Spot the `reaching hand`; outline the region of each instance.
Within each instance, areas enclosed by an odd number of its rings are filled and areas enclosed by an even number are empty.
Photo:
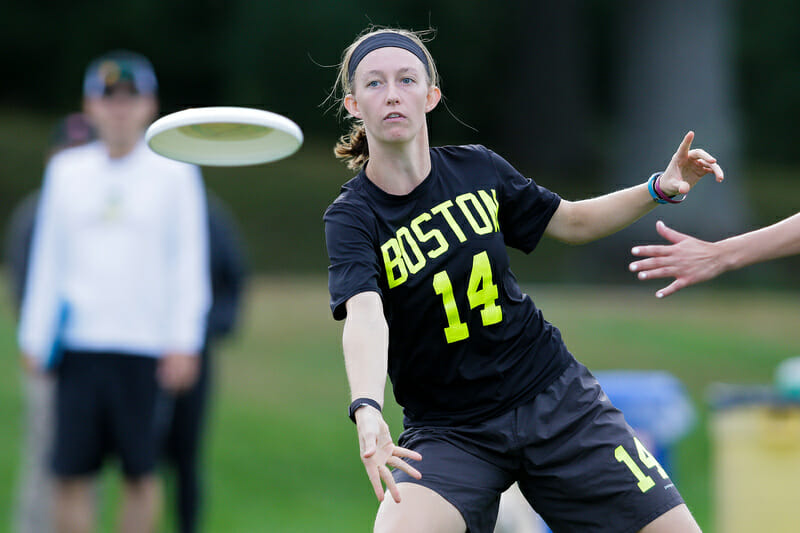
[[[664,193],[670,196],[688,193],[693,186],[707,173],[714,173],[717,182],[721,182],[724,178],[723,172],[716,159],[702,149],[690,149],[694,136],[694,132],[689,131],[684,138],[663,174],[659,179],[659,186]]]
[[[168,391],[177,394],[186,391],[194,385],[199,375],[200,367],[199,362],[200,356],[195,354],[175,353],[168,353],[163,356],[159,363],[158,372],[159,381],[162,387]]]
[[[633,262],[628,267],[633,272],[638,272],[638,279],[642,280],[669,277],[674,277],[675,281],[657,292],[655,297],[662,298],[690,285],[714,278],[725,270],[724,264],[721,260],[718,245],[704,241],[679,232],[668,227],[659,220],[655,226],[659,234],[673,244],[669,245],[656,245],[636,246],[630,252],[636,256],[644,256],[649,258]]]
[[[378,500],[383,502],[384,494],[381,479],[396,502],[401,502],[400,494],[389,467],[400,469],[416,479],[421,479],[421,473],[401,458],[408,458],[419,462],[423,458],[419,453],[394,445],[388,426],[383,419],[379,411],[370,407],[364,407],[356,411],[355,415],[357,424],[361,457],[363,463]]]
[[[41,367],[35,359],[31,356],[25,353],[22,353],[20,362],[24,370],[30,375],[34,375],[42,372],[43,371]]]

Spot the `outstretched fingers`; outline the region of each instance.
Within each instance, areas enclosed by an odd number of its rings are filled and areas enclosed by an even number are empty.
[[[689,236],[671,228],[666,225],[663,221],[660,220],[656,222],[656,229],[659,234],[664,238],[674,244],[676,244],[690,237]]]
[[[718,182],[722,180],[722,172],[715,158],[702,149],[690,149],[695,136],[694,131],[688,131],[681,142],[661,180],[661,187],[670,194],[688,194],[691,189],[704,174],[715,173]]]
[[[418,470],[405,461],[397,457],[393,457],[388,460],[386,464],[393,468],[398,469],[404,472],[412,477],[416,479],[421,479],[422,475]]]
[[[641,280],[677,276],[675,269],[675,258],[669,257],[675,253],[674,245],[684,241],[688,236],[667,226],[661,221],[657,221],[656,228],[661,236],[672,243],[671,245],[652,245],[636,246],[631,249],[632,255],[646,258],[629,264],[629,271],[638,272],[637,277]]]
[[[673,294],[688,285],[685,280],[681,279],[676,279],[669,285],[659,290],[655,293],[656,298],[663,298],[672,294]]]
[[[640,280],[645,280],[662,278],[675,277],[675,280],[669,285],[656,292],[656,298],[662,298],[676,292],[689,284],[688,280],[680,275],[670,258],[664,257],[651,257],[649,258],[632,263],[628,266],[632,272],[638,272],[637,277]],[[669,248],[669,246],[664,246],[660,248]]]
[[[400,492],[389,468],[385,465],[380,465],[379,467],[380,475],[383,480],[387,490],[392,496],[395,502],[399,503],[401,500]],[[382,501],[382,497],[378,499]]]
[[[393,456],[399,457],[403,457],[418,461],[422,461],[422,455],[416,451],[405,448],[398,446],[394,446]]]
[[[672,251],[670,245],[640,245],[632,248],[631,252],[633,256],[653,257],[669,255]],[[657,232],[664,238],[674,244],[676,244],[690,237],[667,226],[661,221],[657,221],[656,226]],[[634,264],[641,264],[641,261]]]
[[[389,467],[397,468],[401,468],[409,473],[409,475],[414,475],[409,471],[398,463],[404,463],[401,459],[389,456],[385,461],[381,460],[376,457],[364,458],[364,465],[370,482],[378,500],[382,502],[385,494],[383,487],[385,485],[386,489],[392,496],[395,501],[400,502],[400,494]],[[410,470],[421,476],[414,468],[407,465]]]
[[[659,245],[637,246],[630,251],[633,255],[646,257],[640,260],[630,263],[629,268],[632,272],[637,272],[638,279],[642,280],[671,277],[675,278],[673,282],[656,293],[656,297],[662,298],[672,294],[688,286],[711,278],[719,273],[719,262],[715,260],[712,243],[705,242],[667,227],[663,222],[659,221],[657,225],[657,232],[673,244],[667,245]]]
[[[696,160],[703,160],[709,164],[716,163],[717,161],[716,159],[703,149],[699,148],[696,148],[689,151],[688,154],[689,158]]]
[[[718,182],[722,182],[724,179],[724,173],[722,169],[719,164],[715,163],[714,163],[710,165],[710,169],[712,169],[708,172],[715,174],[715,180]]]
[[[702,173],[713,173],[717,182],[723,181],[724,177],[724,173],[721,167],[715,158],[702,149],[694,149],[689,152],[689,158]]]
[[[681,157],[689,157],[689,151],[694,138],[694,131],[688,131],[678,148],[677,155]]]
[[[374,464],[371,465],[365,464],[367,475],[378,501],[383,501],[384,497],[384,490],[381,481],[384,475],[380,468],[382,468],[387,471],[389,470],[384,465]],[[387,477],[391,478],[391,474]]]
[[[370,482],[378,500],[382,502],[385,496],[384,485],[395,501],[400,503],[401,499],[399,490],[393,477],[391,469],[399,469],[417,480],[423,476],[419,471],[403,459],[405,458],[417,461],[423,460],[421,454],[412,450],[390,444],[389,446],[372,446],[369,450],[362,449],[362,459]]]
[[[635,255],[647,255],[649,258],[636,261],[629,264],[629,270],[632,272],[636,272],[640,273],[636,276],[640,279],[647,279],[648,275],[647,273],[652,270],[662,266],[661,255],[665,255],[663,249],[667,248],[667,246],[662,246],[654,246],[634,248],[633,251],[641,252],[643,248],[649,248],[654,249],[649,253],[639,253]]]
[[[632,265],[631,271],[639,271],[637,275],[638,279],[643,280],[678,276],[672,265],[666,264],[664,260],[659,258],[652,258],[638,262],[641,263],[635,270]]]

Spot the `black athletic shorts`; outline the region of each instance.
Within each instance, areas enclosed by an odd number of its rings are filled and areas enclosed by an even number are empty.
[[[422,479],[416,480],[399,470],[394,471],[395,481],[418,483],[439,493],[460,511],[470,533],[492,533],[497,517],[500,494],[516,480],[527,499],[555,533],[636,532],[662,514],[684,501],[661,467],[638,440],[620,412],[610,402],[597,381],[582,364],[574,360],[560,377],[528,404],[490,420],[472,425],[453,427],[416,427],[405,430],[397,444],[422,453],[422,462],[408,461],[422,473]]]
[[[156,374],[158,360],[151,357],[112,353],[66,351],[57,369],[56,402],[56,424],[52,467],[58,477],[70,477],[90,475],[98,471],[107,456],[114,455],[119,458],[124,477],[132,479],[154,472],[170,403],[159,387]]]

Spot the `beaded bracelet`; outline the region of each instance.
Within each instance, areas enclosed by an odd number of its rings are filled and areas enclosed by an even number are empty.
[[[654,201],[661,204],[665,204],[670,203],[675,204],[680,203],[685,200],[686,196],[685,194],[676,199],[679,195],[671,196],[666,195],[661,189],[659,185],[659,179],[664,172],[655,172],[649,179],[647,183],[650,194]]]

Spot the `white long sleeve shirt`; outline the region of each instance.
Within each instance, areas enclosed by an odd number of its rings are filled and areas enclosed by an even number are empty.
[[[65,151],[55,156],[46,168],[19,328],[19,342],[22,352],[36,359],[43,367],[50,366],[55,343],[72,350],[107,351],[159,357],[169,352],[198,353],[204,341],[206,315],[210,304],[210,291],[206,205],[200,172],[196,167],[168,160],[151,152],[142,140],[125,158],[110,159],[104,146],[98,142]]]

